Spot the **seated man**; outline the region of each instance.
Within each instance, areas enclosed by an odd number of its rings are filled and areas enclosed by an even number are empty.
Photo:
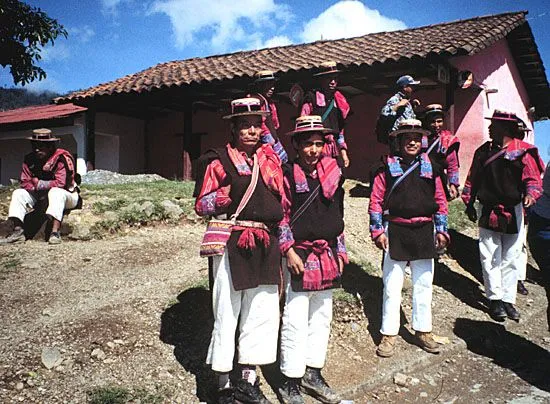
[[[75,179],[75,165],[72,155],[67,151],[56,146],[60,138],[53,137],[49,129],[36,129],[30,138],[33,151],[25,156],[20,177],[21,187],[13,192],[7,219],[13,223],[13,231],[8,237],[0,241],[0,243],[12,243],[25,240],[23,225],[26,214],[33,210],[38,202],[47,200],[47,207],[46,214],[51,222],[52,230],[49,239],[49,244],[57,244],[61,243],[59,231],[63,217],[64,209],[72,209],[76,207],[79,201],[78,189]]]

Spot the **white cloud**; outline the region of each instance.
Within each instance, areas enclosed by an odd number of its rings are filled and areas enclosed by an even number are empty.
[[[311,42],[323,39],[338,39],[364,35],[376,32],[397,30],[406,28],[406,26],[402,21],[385,17],[377,10],[370,9],[360,1],[356,0],[342,0],[327,9],[318,16],[312,19],[305,24],[300,36],[301,41],[306,42]]]
[[[57,42],[53,45],[49,45],[42,49],[40,53],[42,60],[38,63],[49,63],[53,62],[66,60],[70,57],[71,53],[69,47],[65,43],[61,42]]]
[[[69,38],[73,37],[79,41],[83,43],[85,43],[89,42],[91,38],[95,35],[95,31],[88,25],[84,25],[86,26],[78,27],[73,27],[68,29],[69,37]]]
[[[279,35],[268,39],[261,44],[258,48],[258,49],[263,48],[269,48],[281,46],[289,45],[293,43],[292,41],[288,36],[284,35]]]
[[[216,51],[227,51],[243,42],[250,43],[256,43],[249,38],[262,37],[261,32],[282,28],[293,18],[288,6],[276,4],[274,0],[214,0],[208,1],[186,0],[157,0],[151,6],[150,13],[160,13],[168,16],[172,24],[177,47],[182,49],[196,41],[205,41]]]
[[[63,93],[61,85],[59,81],[52,77],[52,73],[47,71],[47,77],[43,80],[39,80],[41,81],[36,80],[32,82],[20,87],[37,94],[47,91],[58,93]]]

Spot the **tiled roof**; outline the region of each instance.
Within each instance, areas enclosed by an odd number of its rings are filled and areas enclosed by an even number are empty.
[[[68,116],[82,112],[88,109],[88,108],[75,105],[71,103],[66,104],[56,105],[44,105],[27,107],[4,111],[0,112],[0,125],[5,124],[19,123],[19,122],[43,120],[59,118],[63,118]]]
[[[256,71],[268,69],[281,73],[293,70],[310,69],[317,67],[326,60],[334,60],[343,67],[356,66],[368,66],[402,59],[421,58],[436,54],[441,56],[472,55],[504,38],[516,28],[525,24],[528,28],[525,17],[527,12],[516,12],[475,18],[397,31],[376,33],[348,39],[318,41],[313,43],[285,46],[163,63],[137,73],[56,99],[56,102],[76,101],[92,97],[122,93],[140,93],[162,88],[234,79],[240,77],[252,77]],[[547,83],[544,69],[542,69],[543,81]]]

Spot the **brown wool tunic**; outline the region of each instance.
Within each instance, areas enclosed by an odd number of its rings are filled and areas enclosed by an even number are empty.
[[[227,246],[233,284],[235,290],[242,290],[256,287],[260,285],[276,285],[280,283],[280,261],[281,257],[276,232],[276,225],[284,218],[280,198],[268,189],[260,174],[255,191],[248,203],[239,216],[238,220],[248,220],[262,222],[272,229],[269,235],[270,242],[268,247],[264,247],[262,243],[258,242],[256,248],[251,250],[238,248],[237,243],[242,231],[233,231],[228,241]],[[219,150],[218,155],[231,185],[230,197],[232,202],[228,210],[228,216],[232,215],[236,210],[251,180],[251,176],[240,176],[230,160],[226,150]]]

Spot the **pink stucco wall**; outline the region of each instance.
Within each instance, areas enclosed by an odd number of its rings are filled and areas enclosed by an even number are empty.
[[[475,81],[479,86],[465,90],[455,90],[455,109],[454,113],[455,133],[461,140],[460,156],[462,184],[470,166],[473,154],[476,148],[489,139],[488,129],[490,121],[482,118],[490,117],[495,109],[499,109],[514,112],[527,123],[529,127],[533,129],[532,122],[528,119],[529,98],[514,61],[506,40],[504,39],[475,55],[452,58],[449,62],[459,70],[469,70],[474,73]],[[530,132],[525,140],[534,144],[534,133]],[[497,93],[489,93],[483,89],[497,89]]]

